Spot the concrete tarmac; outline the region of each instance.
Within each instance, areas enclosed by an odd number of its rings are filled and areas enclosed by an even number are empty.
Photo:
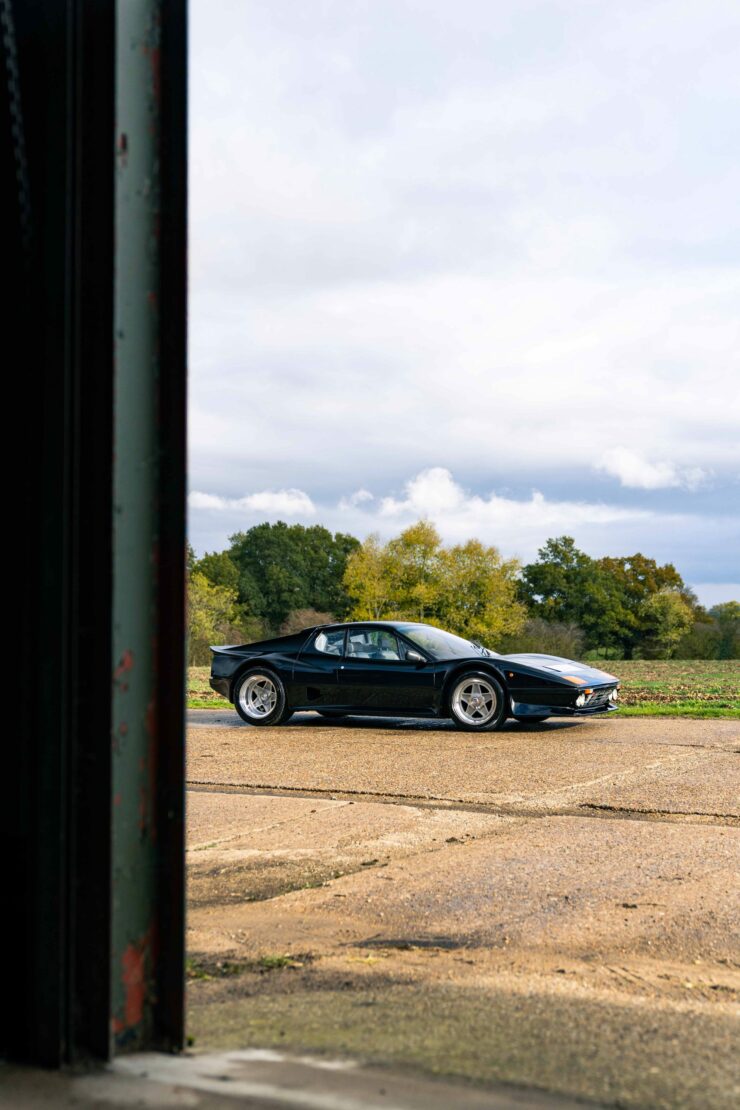
[[[331,722],[307,713],[278,728],[251,728],[227,711],[191,711],[189,736],[190,1014],[196,1050],[255,1047],[336,1055],[481,1086],[504,1083],[610,1106],[734,1108],[740,1096],[737,1046],[740,966],[737,866],[740,856],[740,728],[736,722],[615,717],[524,726],[509,722],[502,732],[470,735],[441,722],[362,720]]]

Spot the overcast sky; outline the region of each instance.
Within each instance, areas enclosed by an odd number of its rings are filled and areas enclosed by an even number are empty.
[[[643,553],[674,563],[707,603],[740,595],[740,7],[736,0],[621,0],[553,0],[191,0],[190,531],[197,552],[224,548],[230,533],[264,520],[318,523],[362,537],[374,530],[387,537],[424,515],[452,542],[474,535],[528,561],[547,537],[568,533],[591,555]]]

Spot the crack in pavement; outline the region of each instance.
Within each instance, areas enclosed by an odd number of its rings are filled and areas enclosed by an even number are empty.
[[[621,820],[637,820],[659,822],[740,827],[740,818],[732,814],[641,809],[634,807],[622,807],[583,802],[568,806],[548,807],[544,804],[536,805],[472,802],[466,800],[404,794],[381,794],[359,791],[330,791],[317,788],[277,787],[267,784],[235,784],[204,780],[187,780],[187,788],[196,792],[241,794],[254,796],[317,799],[336,801],[358,798],[367,803],[390,805],[411,805],[418,808],[450,810],[460,812],[482,813],[495,816],[539,819],[553,817],[587,817],[592,819]]]
[[[658,809],[643,809],[636,807],[623,807],[606,804],[585,802],[580,804],[579,808],[618,814],[641,815],[648,814],[652,817],[691,818],[710,818],[717,823],[733,826],[740,826],[740,819],[737,815],[708,812],[694,811],[685,813],[677,811]]]

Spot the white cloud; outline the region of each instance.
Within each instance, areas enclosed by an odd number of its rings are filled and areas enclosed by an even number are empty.
[[[362,489],[338,501],[337,510],[350,515],[357,532],[363,535],[374,529],[389,536],[410,522],[423,517],[434,521],[446,539],[465,539],[475,536],[494,543],[504,542],[507,547],[523,546],[529,548],[532,535],[542,538],[587,525],[605,525],[650,520],[654,515],[650,510],[583,501],[551,500],[535,489],[527,500],[492,493],[480,495],[466,491],[446,468],[434,467],[420,472],[407,482],[401,497],[387,496],[378,501],[369,491]],[[314,516],[318,510],[311,498],[300,489],[265,491],[235,499],[194,490],[189,496],[190,510],[236,514],[279,516]],[[331,523],[336,511],[327,505],[321,512]]]
[[[527,500],[499,495],[493,492],[483,496],[466,491],[455,480],[448,469],[436,467],[421,472],[405,484],[403,497],[383,497],[377,512],[372,511],[383,531],[387,532],[392,520],[397,527],[420,517],[432,519],[446,538],[465,539],[476,536],[490,542],[529,548],[532,535],[543,538],[589,525],[605,525],[648,520],[653,515],[649,510],[582,501],[551,500],[535,489]]]
[[[465,504],[465,495],[463,490],[454,480],[449,470],[439,467],[435,467],[423,471],[406,483],[406,495],[401,501],[388,496],[381,501],[381,514],[387,516],[395,516],[403,514],[432,515],[459,510]]]
[[[237,498],[229,498],[193,490],[188,497],[189,508],[196,510],[211,510],[223,512],[242,511],[246,513],[259,513],[271,516],[276,514],[290,516],[314,516],[317,510],[310,497],[304,492],[298,489],[284,489],[276,491],[263,491]]]
[[[363,504],[374,500],[374,495],[366,489],[362,488],[357,490],[350,495],[346,497],[341,498],[338,504],[338,508],[344,511],[355,508]]]
[[[669,488],[682,488],[693,491],[699,488],[706,480],[708,476],[706,471],[698,467],[681,468],[667,461],[650,462],[638,452],[625,447],[616,447],[604,452],[596,467],[619,479],[622,486],[650,490]]]
[[[193,491],[189,494],[188,501],[188,505],[191,510],[222,510],[230,507],[228,499],[218,496],[197,491]]]

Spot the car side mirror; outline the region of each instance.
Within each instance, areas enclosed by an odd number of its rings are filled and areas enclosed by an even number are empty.
[[[423,664],[427,662],[426,658],[419,653],[411,649],[406,651],[405,660],[419,664]]]

